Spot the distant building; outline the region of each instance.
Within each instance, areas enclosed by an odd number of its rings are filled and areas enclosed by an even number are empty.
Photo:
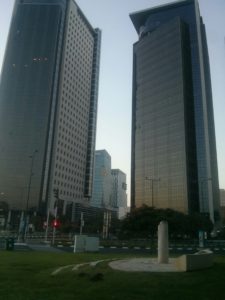
[[[171,208],[185,213],[200,212],[208,214],[213,222],[217,222],[219,218],[219,193],[217,161],[210,71],[205,26],[201,17],[197,0],[188,0],[184,1],[178,1],[137,12],[130,15],[131,19],[140,39],[133,45],[133,93],[132,126],[131,207],[139,207],[144,204],[161,208]]]
[[[125,215],[127,211],[127,195],[126,191],[127,187],[126,182],[126,174],[118,169],[111,169],[111,157],[106,150],[96,150],[95,153],[94,174],[93,187],[93,195],[90,203],[92,207],[96,207],[110,210],[116,212],[119,217]]]
[[[1,76],[0,91],[0,192],[4,194],[4,200],[9,206],[9,210],[30,210],[46,212],[47,207],[53,208],[55,200],[54,189],[58,189],[64,212],[68,211],[72,216],[76,203],[88,203],[92,193],[93,166],[95,143],[96,127],[101,31],[93,28],[76,3],[72,0],[16,0],[13,13]]]
[[[112,204],[111,189],[112,185],[111,166],[111,157],[106,150],[96,150],[95,153],[94,173],[93,182],[93,191],[90,203],[90,205],[94,207],[105,208],[112,208]]]
[[[126,191],[127,189],[126,178],[126,174],[121,171],[122,170],[117,169],[113,169],[111,170],[112,178],[112,206],[117,208],[119,217],[120,218],[126,214],[127,212],[127,195]]]
[[[220,203],[221,211],[222,219],[224,219],[225,221],[225,189],[220,189]]]
[[[225,189],[220,189],[220,205],[223,207],[225,207]]]

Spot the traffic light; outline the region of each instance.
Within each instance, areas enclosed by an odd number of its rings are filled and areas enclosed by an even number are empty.
[[[59,190],[60,189],[56,188],[53,190],[54,196],[54,197],[58,199],[59,195]]]
[[[57,228],[61,227],[60,226],[60,221],[58,219],[54,219],[52,222],[52,227]]]

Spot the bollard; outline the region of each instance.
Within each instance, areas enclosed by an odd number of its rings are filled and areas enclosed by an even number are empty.
[[[161,221],[159,225],[158,226],[158,263],[160,264],[162,263],[167,264],[168,262],[169,255],[168,240],[168,225],[167,221]]]

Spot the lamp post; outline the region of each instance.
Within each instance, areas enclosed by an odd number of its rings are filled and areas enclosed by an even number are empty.
[[[146,180],[151,182],[151,192],[152,196],[151,194],[152,203],[152,207],[154,207],[154,191],[153,190],[154,186],[154,182],[156,182],[160,181],[160,178],[153,178],[145,177],[145,181]]]
[[[55,202],[54,209],[55,207],[54,215],[53,230],[52,241],[53,246],[55,242],[56,229],[57,223],[58,205],[59,203],[58,204],[59,198],[59,188],[55,188],[53,191],[55,199],[56,199]],[[47,225],[48,227],[48,224]]]
[[[25,240],[27,231],[28,221],[29,221],[28,218],[28,212],[30,196],[30,192],[32,179],[33,173],[33,168],[35,156],[38,151],[36,149],[31,156],[28,157],[31,158],[30,174],[29,175],[28,189],[26,205],[26,214],[24,220],[24,225],[23,236],[23,240]]]

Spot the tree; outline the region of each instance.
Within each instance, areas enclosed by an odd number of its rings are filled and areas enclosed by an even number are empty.
[[[187,215],[177,211],[170,209],[158,209],[144,205],[143,207],[137,208],[130,212],[127,216],[121,223],[120,238],[148,238],[149,236],[154,237],[157,233],[158,224],[163,220],[167,220],[169,227],[169,235],[174,238],[187,236],[186,237],[194,238],[198,236],[198,231],[202,230],[210,233],[213,227],[212,223],[207,216],[199,214]]]

